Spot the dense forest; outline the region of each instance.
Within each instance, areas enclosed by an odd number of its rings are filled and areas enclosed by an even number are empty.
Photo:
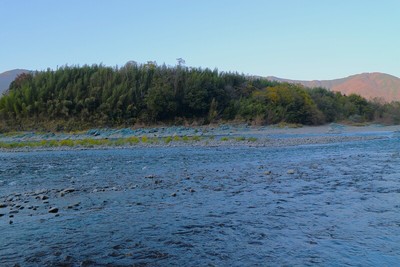
[[[230,72],[181,66],[170,67],[165,65],[159,66],[151,62],[147,64],[138,64],[129,61],[125,66],[119,68],[100,65],[66,66],[53,70],[35,72],[18,76],[12,83],[9,90],[0,98],[0,131],[21,130],[73,130],[94,127],[111,127],[164,124],[204,124],[225,121],[245,122],[259,125],[272,124],[283,122],[310,125],[315,125],[338,121],[400,123],[400,103],[387,104],[376,101],[369,101],[357,95],[347,96],[321,88],[306,88],[300,85],[274,82],[263,79]]]

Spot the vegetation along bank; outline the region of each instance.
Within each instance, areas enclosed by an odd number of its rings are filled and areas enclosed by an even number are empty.
[[[53,70],[34,72],[21,75],[10,85],[10,89],[0,98],[0,131],[4,132],[11,131],[32,130],[65,131],[87,129],[93,127],[129,127],[137,125],[170,125],[174,124],[199,125],[218,122],[244,122],[256,125],[268,125],[282,122],[309,125],[317,125],[340,121],[349,121],[354,123],[375,122],[390,124],[400,123],[400,102],[384,103],[377,101],[369,101],[357,95],[345,95],[322,88],[309,88],[299,85],[270,81],[263,78],[248,76],[241,74],[207,69],[150,64],[138,64],[131,61],[122,67],[109,67],[101,65],[66,66]]]

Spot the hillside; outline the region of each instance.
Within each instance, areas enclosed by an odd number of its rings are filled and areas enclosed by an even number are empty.
[[[353,93],[358,94],[368,99],[380,98],[387,102],[396,101],[400,101],[400,79],[394,76],[382,73],[366,73],[354,75],[342,79],[305,81],[284,79],[271,76],[267,77],[268,80],[301,84],[307,87],[322,87],[348,95]]]
[[[274,124],[282,122],[298,124],[314,125],[335,121],[349,120],[360,122],[373,120],[377,114],[377,119],[387,118],[388,123],[398,119],[385,115],[393,112],[377,106],[358,96],[345,96],[322,89],[307,90],[295,84],[280,83],[233,73],[219,72],[215,70],[180,67],[168,67],[164,65],[127,63],[124,67],[114,68],[101,65],[64,67],[20,76],[12,83],[8,92],[0,98],[0,131],[37,129],[44,130],[77,130],[91,128],[129,126],[137,124],[203,124],[213,122],[239,121],[254,124]]]
[[[15,69],[13,70],[7,71],[0,74],[0,95],[6,91],[9,87],[10,83],[20,74],[29,72],[28,70],[22,69]]]

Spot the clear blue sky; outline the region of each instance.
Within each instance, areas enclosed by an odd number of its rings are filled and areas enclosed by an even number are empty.
[[[65,65],[102,63],[109,66],[124,65],[129,59],[142,63],[152,60],[159,64],[176,65],[176,58],[185,58],[187,66],[217,68],[223,71],[236,71],[248,74],[266,76],[272,75],[292,79],[327,79],[338,78],[364,72],[384,72],[400,77],[400,1],[396,0],[199,0],[11,0],[0,0],[0,72],[17,68],[40,70]]]

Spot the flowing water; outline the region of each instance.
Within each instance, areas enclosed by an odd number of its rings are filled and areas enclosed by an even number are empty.
[[[302,265],[392,266],[400,264],[400,138],[389,133],[385,139],[355,142],[279,147],[248,147],[243,145],[226,147],[166,147],[101,150],[0,153],[0,202],[8,206],[0,209],[0,266],[112,266],[285,266]],[[58,213],[48,213],[51,207],[58,207]]]

